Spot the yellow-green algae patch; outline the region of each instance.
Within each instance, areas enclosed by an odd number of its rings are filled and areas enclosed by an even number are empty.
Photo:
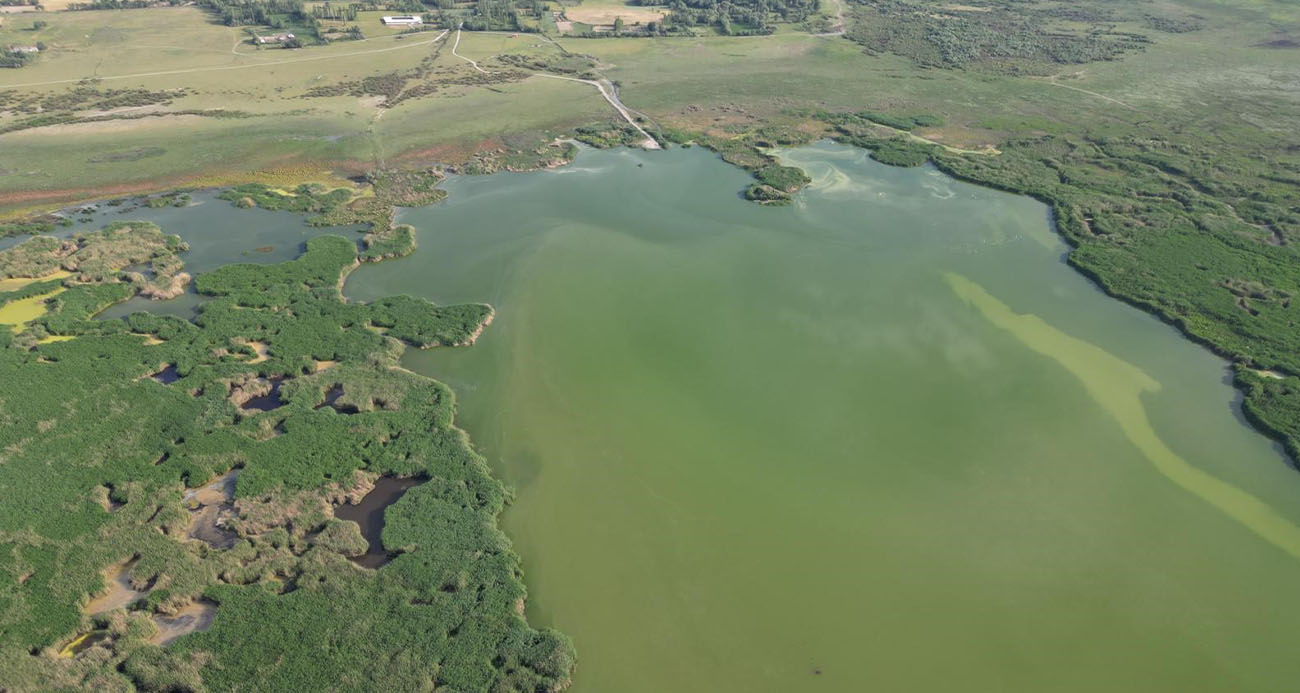
[[[994,325],[1009,332],[1027,347],[1056,361],[1081,380],[1089,395],[1118,423],[1126,436],[1162,475],[1220,510],[1259,536],[1295,557],[1300,558],[1300,529],[1258,498],[1189,464],[1168,448],[1152,427],[1141,400],[1142,394],[1158,392],[1162,386],[1139,368],[1088,342],[1063,333],[1034,314],[1019,314],[990,294],[980,285],[958,274],[946,273],[945,278],[958,297],[975,308]]]
[[[25,324],[41,316],[47,311],[46,300],[66,290],[63,286],[50,292],[10,302],[0,307],[0,325],[7,325],[16,331],[20,331]]]
[[[41,277],[29,278],[12,278],[0,279],[0,292],[5,292],[18,290],[38,281],[46,281],[66,278],[72,276],[72,272],[64,270],[60,270]]]
[[[70,642],[59,651],[59,656],[63,658],[71,658],[101,640],[107,637],[107,631],[99,630],[88,632],[80,635]]]

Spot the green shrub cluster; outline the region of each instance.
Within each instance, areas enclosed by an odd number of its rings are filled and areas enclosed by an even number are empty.
[[[34,61],[39,55],[39,51],[35,52],[25,51],[17,48],[5,47],[0,47],[0,68],[21,68]]]
[[[582,126],[574,129],[574,139],[597,148],[609,148],[621,146],[638,146],[644,138],[635,128],[623,121],[610,121]]]
[[[674,0],[668,4],[671,11],[657,29],[665,33],[688,33],[696,27],[708,27],[725,36],[762,35],[773,33],[778,24],[803,22],[816,13],[820,5],[819,0],[739,0],[723,2],[716,0]],[[650,0],[637,0],[632,4],[652,5],[663,4]]]
[[[871,158],[882,163],[903,167],[914,167],[924,165],[930,158],[929,148],[915,143],[897,140],[891,140],[875,144],[870,151]]]
[[[885,113],[874,111],[864,111],[854,114],[855,118],[880,124],[900,130],[909,131],[919,128],[940,126],[944,124],[944,119],[939,116],[924,114],[902,115]]]
[[[470,31],[482,31],[487,30],[521,32],[537,32],[535,21],[550,12],[548,4],[542,0],[478,0],[473,3],[456,2],[452,0],[427,0],[427,4],[437,7],[429,12],[433,26],[448,29],[460,27]]]
[[[1126,52],[1142,49],[1150,40],[1142,34],[1115,29],[1116,5],[1102,0],[1085,0],[1067,5],[1043,0],[990,0],[961,5],[935,0],[854,0],[856,18],[845,35],[870,51],[901,54],[925,65],[948,67],[973,67],[1014,72],[1037,72],[1042,65],[1077,64],[1116,59]]]
[[[84,82],[62,91],[36,92],[13,90],[0,90],[0,109],[27,115],[41,113],[45,114],[88,110],[105,111],[118,108],[168,104],[187,93],[186,89],[156,90],[137,88],[103,89],[90,82]]]
[[[0,238],[27,235],[43,234],[53,231],[62,220],[52,215],[41,215],[28,218],[0,222]]]
[[[275,211],[288,211],[300,213],[328,214],[352,199],[353,193],[343,188],[329,190],[318,184],[304,183],[291,192],[284,192],[263,184],[253,183],[234,187],[220,193],[218,198],[233,202],[242,207],[254,207]]]

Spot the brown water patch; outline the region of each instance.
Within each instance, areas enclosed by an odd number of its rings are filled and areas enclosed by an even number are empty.
[[[392,560],[399,553],[386,551],[382,543],[385,510],[398,500],[411,488],[425,482],[427,478],[417,477],[383,477],[376,481],[374,488],[361,499],[359,503],[336,505],[334,509],[335,516],[340,519],[356,522],[360,527],[362,536],[367,540],[369,548],[366,553],[349,559],[363,567],[374,569],[383,566]]]
[[[209,629],[216,615],[216,605],[207,601],[200,600],[192,603],[179,610],[174,616],[156,615],[154,620],[159,632],[149,639],[151,643],[162,646],[167,645],[184,635]]]
[[[238,538],[236,533],[227,527],[228,521],[234,517],[233,498],[239,470],[235,469],[203,487],[185,492],[185,500],[191,505],[191,520],[187,532],[188,538],[203,541],[215,548],[231,548]]]
[[[175,364],[169,364],[160,371],[150,375],[150,378],[164,385],[173,383],[180,379],[180,375],[177,371]]]
[[[137,559],[133,558],[109,568],[104,573],[105,580],[109,585],[107,592],[90,600],[83,609],[84,613],[92,615],[126,607],[146,595],[149,590],[147,586],[143,589],[137,590],[133,585],[129,574]]]
[[[264,394],[246,397],[239,404],[242,410],[264,412],[276,409],[284,405],[279,395],[280,388],[283,382],[283,378],[272,378],[265,380],[259,379],[259,383],[264,386],[269,385],[269,391]]]
[[[314,407],[317,409],[327,406],[334,406],[335,403],[343,393],[343,389],[341,385],[335,383],[326,393],[324,401]]]
[[[338,400],[345,393],[342,385],[336,384],[329,389],[326,393],[324,401],[314,407],[316,409],[320,409],[326,407],[330,407],[342,414],[355,414],[359,413],[359,409],[355,405],[349,404],[339,404]]]

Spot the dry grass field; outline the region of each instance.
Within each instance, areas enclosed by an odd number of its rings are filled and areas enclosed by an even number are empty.
[[[1300,106],[1296,51],[1258,47],[1295,19],[1288,7],[1260,0],[1232,6],[1200,0],[1190,8],[1216,17],[1214,30],[1161,35],[1138,57],[1066,68],[1050,79],[950,70],[917,71],[908,59],[890,54],[868,55],[851,40],[784,29],[767,37],[702,36],[655,39],[583,39],[527,34],[463,32],[457,52],[484,67],[484,73],[450,52],[455,33],[382,34],[376,11],[358,17],[369,38],[298,50],[258,50],[244,43],[245,31],[214,24],[196,7],[39,14],[48,26],[32,31],[33,14],[11,15],[0,29],[0,45],[43,43],[48,49],[26,68],[0,71],[0,93],[14,104],[57,98],[76,90],[167,92],[165,102],[104,109],[89,100],[70,115],[112,119],[89,123],[31,123],[32,114],[0,109],[0,213],[142,190],[240,181],[353,175],[388,160],[452,160],[513,142],[558,136],[581,124],[618,118],[591,86],[558,80],[528,79],[500,56],[518,55],[541,65],[588,55],[601,73],[616,83],[625,104],[661,125],[724,132],[782,119],[811,108],[942,113],[945,123],[918,134],[957,147],[981,148],[1026,131],[1046,132],[1169,112],[1186,117],[1228,101],[1239,103],[1242,116],[1294,131]],[[565,9],[570,19],[590,24],[648,21],[662,10],[594,0]],[[152,146],[148,158],[134,158],[129,152]],[[391,92],[394,76],[406,80],[396,93]],[[92,152],[110,154],[88,164]]]
[[[597,26],[612,26],[617,18],[620,18],[629,26],[661,21],[668,12],[667,8],[638,6],[615,1],[597,0],[593,2],[584,2],[579,5],[565,8],[565,15],[569,20]]]
[[[165,96],[165,102],[104,109],[92,98],[68,112],[74,119],[102,118],[95,122],[59,123],[17,129],[0,135],[0,208],[11,213],[80,200],[182,186],[216,185],[251,180],[327,179],[338,175],[354,175],[399,154],[410,160],[425,151],[432,162],[498,148],[504,136],[530,132],[533,139],[553,138],[580,124],[617,117],[593,87],[556,80],[530,79],[499,64],[496,75],[483,75],[452,54],[449,37],[436,32],[344,42],[301,50],[257,50],[241,42],[243,31],[213,24],[195,7],[144,10],[43,13],[47,27],[35,33],[11,24],[0,29],[0,45],[26,40],[42,40],[49,48],[34,65],[0,72],[0,92],[17,105],[38,103],[89,88],[103,94],[135,90]],[[459,52],[483,60],[505,52],[555,56],[560,48],[538,37],[464,34]],[[394,106],[368,91],[385,91],[394,75],[401,76],[411,97]],[[35,115],[0,109],[0,129],[17,128]],[[129,153],[151,147],[149,157],[132,157]]]

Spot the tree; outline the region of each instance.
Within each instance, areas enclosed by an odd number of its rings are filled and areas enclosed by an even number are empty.
[[[615,18],[613,26],[613,30],[616,35],[622,33],[624,28],[624,21],[621,16]]]

